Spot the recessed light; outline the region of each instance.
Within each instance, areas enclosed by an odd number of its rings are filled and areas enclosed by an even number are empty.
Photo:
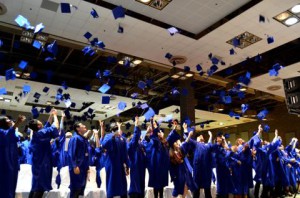
[[[299,20],[298,19],[294,17],[291,17],[287,19],[284,23],[289,26],[296,24]]]
[[[183,76],[179,78],[182,80],[186,80],[188,78],[184,76]]]
[[[223,111],[224,109],[223,108],[219,108],[218,111]]]
[[[240,87],[240,91],[246,91],[248,89],[245,87],[241,88]]]
[[[277,19],[279,21],[283,21],[290,17],[291,15],[291,14],[287,12],[282,12],[284,13],[281,13],[274,18]]]
[[[192,77],[194,75],[191,73],[189,73],[184,76],[188,77]]]
[[[11,102],[11,99],[4,99],[4,102]]]
[[[123,62],[125,61],[121,60],[117,62],[119,63],[117,64],[123,65],[125,63]]]
[[[175,79],[179,78],[179,75],[175,74],[170,77]]]
[[[139,0],[144,3],[148,3],[152,0]]]
[[[47,101],[46,104],[48,105],[52,105],[52,102],[51,101]]]
[[[3,100],[5,98],[1,97],[0,96],[0,100]]]
[[[300,5],[296,5],[292,7],[291,10],[292,13],[297,13],[295,14],[300,13]]]
[[[219,125],[222,126],[225,124],[222,122],[220,122]]]
[[[142,60],[137,59],[132,62],[136,65],[137,65],[143,62],[142,61]]]
[[[181,76],[185,75],[185,72],[179,72],[177,73],[180,77]]]

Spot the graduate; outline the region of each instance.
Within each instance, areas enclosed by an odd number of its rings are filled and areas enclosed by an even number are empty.
[[[173,197],[186,197],[188,189],[192,191],[195,191],[196,187],[192,175],[192,167],[189,161],[186,156],[189,151],[190,147],[190,139],[194,132],[190,132],[186,140],[186,142],[182,143],[180,142],[181,137],[176,131],[178,125],[178,121],[174,119],[173,124],[173,128],[169,135],[168,134],[167,140],[169,144],[170,150],[169,149],[170,159],[170,173],[171,179],[174,184],[174,188],[172,194]],[[185,122],[183,126],[187,126]]]
[[[18,152],[18,148],[17,141],[18,143],[18,138],[15,133],[16,128],[26,119],[25,116],[19,115],[18,119],[15,123],[6,116],[0,116],[0,196],[4,198],[15,198],[15,192],[17,184],[18,174],[19,169]]]
[[[121,196],[121,198],[127,198],[127,186],[126,175],[129,175],[129,166],[127,150],[127,146],[126,139],[122,135],[121,127],[121,123],[117,121],[117,124],[113,123],[111,125],[111,133],[105,135],[104,139],[102,142],[102,148],[106,150],[106,155],[107,155],[105,167],[106,173],[106,188],[107,198],[111,198],[115,196]]]
[[[53,166],[51,149],[50,140],[56,138],[59,134],[58,130],[59,126],[57,115],[57,111],[54,109],[52,109],[49,116],[48,123],[44,126],[41,121],[34,119],[30,120],[28,124],[29,128],[33,130],[33,133],[30,148],[32,152],[32,186],[29,198],[39,198],[43,197],[44,192],[52,190],[51,182],[52,176],[52,172]],[[50,126],[52,119],[54,120],[52,125]]]
[[[70,160],[69,164],[70,182],[70,198],[78,198],[80,195],[83,196],[89,174],[89,160],[88,145],[88,141],[84,136],[84,135],[87,131],[87,129],[85,125],[81,123],[78,122],[74,124],[74,130],[75,130],[74,134],[70,140],[68,148],[69,160]]]
[[[198,139],[200,141],[196,141],[191,139],[189,142],[191,145],[191,149],[194,153],[193,164],[193,179],[196,185],[196,189],[194,189],[193,194],[193,198],[199,198],[200,194],[200,189],[203,188],[205,193],[205,197],[207,198],[211,198],[211,185],[212,177],[213,171],[212,173],[213,163],[212,154],[214,147],[216,147],[212,142],[212,134],[209,130],[209,139],[207,145],[204,141],[203,135],[201,133]],[[184,132],[187,132],[187,124],[185,123],[183,124]]]
[[[104,122],[100,120],[99,119],[100,130],[101,136],[99,139],[99,136],[98,131],[94,133],[95,137],[96,144],[95,153],[95,157],[96,175],[96,179],[97,187],[100,188],[102,183],[101,179],[100,174],[101,169],[104,168],[105,164],[105,160],[104,160],[106,155],[105,155],[103,150],[100,144],[100,140],[101,137],[101,141],[104,139],[105,133],[104,126]]]
[[[134,134],[128,139],[128,143],[127,147],[129,160],[130,174],[130,181],[129,194],[130,198],[144,198],[145,186],[146,161],[146,154],[144,146],[141,143],[141,131],[139,127],[139,122],[138,117],[135,117],[135,119]]]
[[[152,126],[148,128],[147,133],[151,133],[150,137],[144,143],[146,149],[147,159],[147,167],[149,174],[149,179],[148,186],[153,188],[154,190],[154,198],[159,198],[157,197],[163,198],[164,190],[164,186],[165,188],[168,184],[168,176],[170,161],[169,153],[168,148],[168,144],[164,137],[164,133],[160,130],[158,125],[156,121],[151,120],[151,124]]]

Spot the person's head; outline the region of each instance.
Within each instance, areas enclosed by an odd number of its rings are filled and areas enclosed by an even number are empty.
[[[222,144],[223,141],[222,136],[218,135],[216,138],[217,145],[218,144]]]
[[[176,150],[180,148],[181,142],[179,138],[178,140],[173,143],[173,148]]]
[[[66,138],[71,138],[72,137],[72,133],[71,132],[67,132],[65,135]]]
[[[76,133],[82,135],[87,132],[87,129],[85,125],[80,122],[76,122],[74,125],[74,127],[73,127]]]
[[[197,137],[196,141],[197,139],[197,143],[198,142],[204,143],[205,141],[205,140],[202,133],[198,133]]]
[[[31,119],[28,124],[28,127],[32,130],[34,131],[32,132],[35,132],[39,130],[44,126],[42,122],[36,119]]]
[[[8,118],[9,117],[4,116],[0,116],[0,127],[1,129],[5,129],[5,130],[10,128],[14,124],[13,121]]]
[[[237,152],[238,148],[236,145],[232,145],[234,146],[231,146],[231,151],[235,153]]]

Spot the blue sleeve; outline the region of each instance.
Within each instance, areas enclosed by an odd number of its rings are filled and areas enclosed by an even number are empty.
[[[58,131],[59,130],[55,127],[51,127],[53,126],[49,127],[43,128],[38,131],[37,131],[35,135],[41,140],[49,139],[53,139],[59,136]]]
[[[197,141],[196,141],[192,139],[190,139],[188,143],[189,143],[190,147],[190,149],[193,153],[195,150],[197,145]]]
[[[5,130],[3,130],[4,136],[6,136],[6,138],[9,138],[7,139],[12,140],[16,138],[15,129],[16,128],[10,127],[9,129]]]
[[[47,121],[44,126],[44,128],[50,127],[52,125]]]
[[[130,150],[138,147],[139,140],[141,135],[141,131],[139,127],[135,126],[134,128],[134,132],[133,136],[128,145],[128,150]]]
[[[113,148],[112,147],[112,142],[113,134],[109,134],[105,135],[105,136],[102,142],[101,142],[103,150],[104,149],[105,149],[110,152],[110,150],[111,152]]]

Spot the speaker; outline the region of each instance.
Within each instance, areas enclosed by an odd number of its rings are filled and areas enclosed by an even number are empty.
[[[283,84],[286,98],[286,102],[287,108],[289,113],[292,114],[300,115],[300,76],[291,78],[285,79],[283,79]]]

